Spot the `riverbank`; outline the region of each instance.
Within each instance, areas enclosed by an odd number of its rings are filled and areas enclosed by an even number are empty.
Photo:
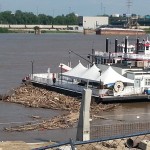
[[[50,109],[59,110],[63,110],[64,112],[62,115],[56,116],[50,119],[46,120],[41,120],[43,119],[39,117],[41,116],[31,116],[35,119],[37,119],[37,123],[26,124],[18,126],[3,129],[6,131],[25,131],[41,129],[51,129],[66,128],[75,126],[75,124],[78,120],[79,115],[79,111],[81,102],[81,98],[73,97],[68,96],[44,89],[39,88],[33,86],[29,84],[30,85],[22,85],[19,87],[10,92],[10,94],[1,96],[2,101],[8,102],[21,104],[27,107],[40,108]],[[96,115],[103,111],[110,111],[117,108],[118,104],[98,104],[94,102],[91,103],[91,107],[90,114],[92,119],[94,119]]]

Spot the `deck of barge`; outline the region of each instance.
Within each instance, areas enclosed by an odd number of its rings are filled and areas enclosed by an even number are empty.
[[[120,102],[118,103],[129,102],[141,102],[148,101],[146,102],[150,101],[150,95],[145,94],[142,94],[138,95],[134,95],[118,96],[107,96],[99,97],[92,95],[93,98],[95,98],[96,102],[109,103],[116,103]],[[42,83],[31,81],[32,84],[37,87],[44,88],[48,90],[55,91],[59,93],[64,94],[70,96],[77,97],[81,97],[82,95],[82,93],[78,91],[75,91],[64,88],[54,85],[49,85]]]
[[[111,102],[109,103],[116,102],[137,102],[150,101],[150,96],[145,94],[140,94],[142,95],[133,95],[119,96],[108,96],[100,97],[100,101],[103,102]]]

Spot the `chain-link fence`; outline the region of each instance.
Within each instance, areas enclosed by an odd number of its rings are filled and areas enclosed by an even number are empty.
[[[58,150],[121,150],[136,149],[149,150],[150,148],[150,141],[149,143],[150,137],[150,122],[137,122],[133,123],[121,123],[109,125],[95,125],[91,126],[91,140],[85,141],[73,141],[71,138],[70,140],[66,142],[58,143],[44,147],[33,149],[36,150],[43,150],[47,149]]]
[[[109,137],[110,138],[101,138],[93,140],[85,141],[73,141],[71,138],[69,141],[46,146],[44,147],[32,149],[35,150],[44,150],[48,149],[53,150],[123,150],[134,149],[149,150],[150,148],[150,141],[149,143],[150,137],[150,131],[146,131],[148,132],[139,132],[135,134],[126,135]]]
[[[107,137],[123,135],[127,135],[139,132],[145,132],[149,130],[150,130],[150,122],[132,122],[130,123],[117,123],[113,124],[109,125],[111,124],[99,125],[93,125],[91,126],[91,130],[90,139],[94,139]]]

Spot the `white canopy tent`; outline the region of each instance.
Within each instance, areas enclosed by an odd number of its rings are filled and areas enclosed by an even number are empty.
[[[81,63],[80,61],[79,64],[70,70],[61,74],[64,76],[75,78],[80,78],[84,72],[85,73],[88,69],[89,68],[84,67]]]
[[[76,78],[86,81],[91,82],[89,81],[96,82],[101,82],[99,81],[103,82],[103,85],[115,83],[115,82],[120,81],[126,83],[134,83],[134,80],[129,79],[123,76],[118,73],[110,66],[109,65],[108,69],[103,72],[102,73],[100,77],[100,72],[99,72],[100,70],[95,64],[90,68],[89,69],[85,67],[79,62],[79,64],[75,67],[73,68],[69,71],[63,73],[62,75],[65,76],[72,78]]]
[[[110,66],[109,67],[106,71],[102,72],[102,75],[97,78],[96,81],[100,82],[101,81],[102,81],[104,85],[114,83],[118,81],[124,82],[127,83],[134,83],[134,80],[129,79],[123,76],[118,73]]]
[[[89,80],[93,81],[99,77],[100,75],[99,69],[100,70],[95,64],[93,66],[84,72],[80,78],[83,80],[87,80],[86,81],[88,80],[91,81]]]

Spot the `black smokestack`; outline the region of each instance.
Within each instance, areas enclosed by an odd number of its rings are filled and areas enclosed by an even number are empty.
[[[106,51],[108,54],[108,44],[109,40],[110,39],[106,38]]]
[[[126,36],[125,41],[125,47],[124,52],[127,53],[127,46],[128,38]]]
[[[138,54],[139,48],[139,38],[137,38],[137,43],[136,54]]]
[[[115,39],[115,53],[117,53],[117,51],[118,39]]]

